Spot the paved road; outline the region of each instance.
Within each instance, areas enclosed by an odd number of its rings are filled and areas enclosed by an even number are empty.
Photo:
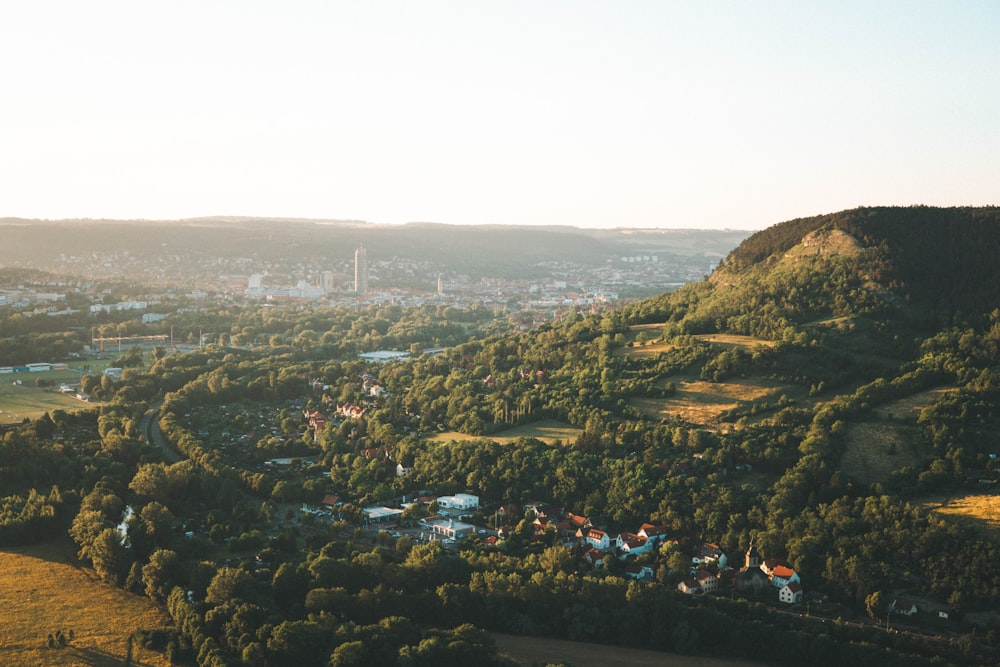
[[[176,463],[182,460],[182,456],[168,443],[159,426],[158,406],[149,409],[144,415],[140,423],[141,430],[148,444],[154,444],[159,446],[167,463],[170,464]]]

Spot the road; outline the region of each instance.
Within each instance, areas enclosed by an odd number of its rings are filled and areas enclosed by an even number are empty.
[[[159,405],[151,408],[144,414],[140,423],[141,430],[148,444],[156,444],[161,450],[165,460],[168,464],[176,463],[182,460],[182,456],[168,443],[159,426],[158,421],[158,415]]]

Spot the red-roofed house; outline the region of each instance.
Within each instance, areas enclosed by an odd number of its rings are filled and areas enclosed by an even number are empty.
[[[772,569],[771,576],[771,582],[774,587],[780,589],[792,582],[801,583],[799,575],[791,568],[783,565],[778,565]]]
[[[633,579],[640,580],[646,580],[654,578],[654,571],[649,565],[641,565],[634,563],[630,563],[625,566],[625,575]]]
[[[589,528],[584,534],[584,540],[591,546],[602,551],[606,551],[610,548],[611,542],[610,538],[607,533],[595,528]]]
[[[718,589],[720,581],[718,575],[703,569],[698,569],[695,574],[695,578],[704,593],[712,592]]]
[[[591,566],[595,568],[603,567],[604,554],[600,551],[592,547],[588,551],[584,553],[584,557]]]
[[[623,532],[618,535],[615,541],[616,548],[624,555],[636,555],[650,551],[651,545],[647,539],[638,535],[631,533]]]

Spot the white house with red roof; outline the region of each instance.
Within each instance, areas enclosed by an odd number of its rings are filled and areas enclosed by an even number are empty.
[[[611,545],[611,540],[608,534],[601,530],[594,528],[590,528],[583,532],[583,538],[587,544],[594,548],[598,549],[602,551],[607,551]]]

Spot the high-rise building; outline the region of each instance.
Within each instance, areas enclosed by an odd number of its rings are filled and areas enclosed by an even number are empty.
[[[368,272],[366,251],[362,243],[355,251],[355,293],[360,294],[365,294],[368,290]]]
[[[335,284],[335,276],[334,271],[323,271],[320,275],[320,287],[326,292],[330,292],[334,290]]]

